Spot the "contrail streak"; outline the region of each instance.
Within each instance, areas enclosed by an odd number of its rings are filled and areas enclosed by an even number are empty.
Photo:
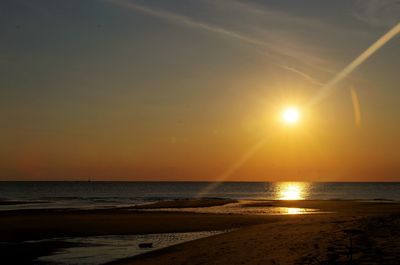
[[[180,25],[184,25],[206,31],[211,32],[249,44],[264,56],[274,60],[277,66],[285,70],[289,71],[302,77],[313,84],[318,85],[322,84],[308,75],[297,69],[283,65],[282,63],[277,63],[282,61],[278,56],[284,56],[299,60],[299,59],[287,53],[278,50],[272,45],[264,41],[227,29],[196,20],[192,18],[163,10],[156,9],[136,3],[129,2],[121,0],[105,0],[107,1],[128,9],[146,14],[150,16],[161,18]]]
[[[294,68],[284,65],[279,65],[279,67],[290,71],[296,73],[309,81],[313,84],[320,86],[323,86],[324,84],[315,79],[309,75],[305,74],[305,73],[298,70]]]
[[[220,34],[258,46],[268,47],[267,43],[257,39],[249,37],[233,31],[206,23],[181,15],[170,12],[165,11],[156,9],[135,3],[125,1],[117,0],[108,1],[114,3],[126,8],[144,13],[151,16],[156,17],[162,18],[179,24],[183,24],[191,27],[200,29]]]
[[[355,59],[341,71],[332,79],[328,83],[322,87],[319,93],[313,98],[311,100],[309,104],[313,105],[319,101],[327,95],[327,94],[335,85],[346,77],[360,65],[364,62],[372,55],[384,45],[392,39],[398,34],[400,33],[400,23],[396,25],[374,43],[360,55]]]

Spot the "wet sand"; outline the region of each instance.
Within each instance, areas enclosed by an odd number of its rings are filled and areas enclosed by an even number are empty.
[[[63,246],[48,244],[25,245],[19,242],[27,240],[64,237],[121,234],[138,234],[237,229],[227,233],[189,242],[130,258],[114,262],[114,264],[348,264],[351,256],[354,264],[397,264],[400,259],[400,204],[389,202],[327,201],[257,201],[249,203],[246,207],[307,207],[332,212],[321,214],[273,216],[257,215],[204,214],[177,212],[144,212],[132,210],[97,210],[83,211],[73,210],[53,211],[47,210],[4,212],[0,213],[0,241],[15,243],[1,248],[1,260],[11,260],[16,264],[29,264],[36,257],[53,251]],[[178,208],[182,206],[180,201],[174,201],[175,205],[168,204],[168,208],[175,206]],[[196,202],[190,202],[192,208]],[[350,247],[350,237],[352,242],[352,247]]]
[[[237,203],[238,201],[239,200],[227,199],[176,199],[178,200],[174,200],[162,201],[148,204],[129,207],[132,209],[158,209],[173,208],[177,209],[186,208],[198,208],[216,206],[220,206],[225,205],[231,203]]]
[[[369,216],[373,215],[389,213],[395,213],[400,212],[400,203],[391,201],[385,201],[377,200],[371,201],[349,200],[302,200],[298,201],[261,201],[249,203],[244,205],[244,207],[282,207],[305,208],[320,210],[321,211],[335,213],[334,217],[340,215],[353,216],[358,216],[365,215]]]
[[[0,199],[0,206],[15,205],[31,204],[44,203],[50,203],[46,201],[37,201],[33,202],[27,201],[20,201],[8,200]]]

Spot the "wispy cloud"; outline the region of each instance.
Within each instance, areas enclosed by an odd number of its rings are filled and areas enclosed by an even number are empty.
[[[278,33],[270,34],[269,38],[265,38],[263,39],[248,35],[242,32],[203,21],[187,16],[169,11],[158,9],[135,2],[122,0],[109,0],[109,2],[116,4],[124,8],[137,12],[141,12],[150,16],[160,18],[176,24],[180,26],[185,26],[201,30],[206,31],[247,44],[258,52],[264,56],[268,57],[269,61],[275,63],[278,67],[291,72],[304,78],[308,81],[315,85],[319,85],[321,83],[294,66],[288,66],[287,60],[295,61],[305,65],[312,66],[314,62],[307,54],[299,51],[299,47],[297,46],[297,50],[288,47],[285,40],[281,40]]]
[[[232,0],[205,0],[211,4],[225,8],[235,9],[236,12],[241,12],[242,16],[246,14],[254,18],[254,16],[262,17],[262,19],[268,22],[276,22],[273,24],[288,25],[292,26],[297,25],[313,28],[317,28],[325,30],[337,30],[337,28],[320,20],[317,21],[315,18],[305,17],[301,16],[297,16],[287,12],[260,5],[253,2],[246,1]]]
[[[357,9],[355,13],[355,17],[360,20],[370,25],[375,26],[392,26],[397,23],[400,19],[400,0],[357,0]]]
[[[229,20],[238,27],[242,28],[242,32],[252,32],[264,41],[268,41],[280,54],[300,60],[302,64],[311,67],[317,66],[320,70],[323,65],[328,65],[330,61],[320,56],[326,51],[327,47],[315,42],[313,36],[320,36],[319,40],[326,39],[331,36],[358,36],[361,32],[351,27],[341,27],[326,21],[321,17],[300,15],[300,13],[293,10],[289,11],[273,8],[266,4],[257,4],[256,2],[235,0],[203,0],[217,8],[218,8],[226,14],[233,14],[229,17],[224,16],[224,20]]]

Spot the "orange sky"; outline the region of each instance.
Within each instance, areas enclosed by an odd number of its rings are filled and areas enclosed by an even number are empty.
[[[0,79],[0,180],[161,180],[210,181],[225,176],[223,180],[266,181],[294,180],[315,181],[400,181],[400,148],[399,62],[400,48],[398,35],[348,77],[335,85],[331,92],[312,106],[307,105],[336,74],[400,20],[395,8],[384,13],[371,1],[334,1],[317,6],[297,5],[290,1],[230,1],[229,6],[223,1],[155,1],[98,1],[54,4],[51,0],[29,5],[17,2],[0,3],[0,33],[6,41],[0,44],[0,67],[3,73]],[[297,105],[302,112],[302,120],[295,126],[284,126],[277,118],[285,105]],[[255,145],[264,139],[265,143],[235,170],[224,176]],[[356,94],[360,105],[360,124],[356,124],[353,102]]]

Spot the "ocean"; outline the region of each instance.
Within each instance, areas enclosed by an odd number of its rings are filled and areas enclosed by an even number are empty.
[[[350,199],[365,200],[387,200],[400,201],[400,183],[376,182],[367,183],[321,182],[224,182],[220,183],[208,182],[0,182],[0,206],[0,210],[43,208],[94,208],[127,206],[163,200],[203,197],[212,198],[281,200],[304,200],[321,199],[325,200],[336,199],[346,200]],[[5,201],[28,202],[24,203],[4,203]]]

